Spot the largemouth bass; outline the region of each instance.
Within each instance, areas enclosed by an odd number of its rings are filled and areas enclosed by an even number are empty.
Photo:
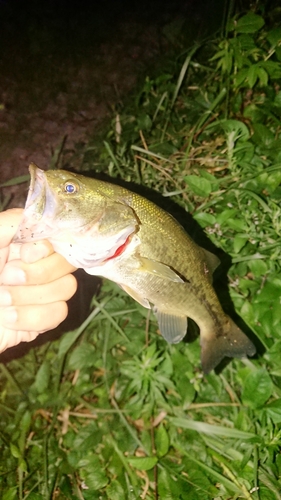
[[[212,286],[212,273],[219,263],[217,257],[195,244],[182,227],[172,216],[145,198],[120,186],[61,170],[52,170],[45,172],[32,163],[29,168],[31,177],[30,187],[22,221],[13,241],[20,242],[29,242],[45,238],[49,240],[57,252],[65,257],[70,263],[78,268],[83,268],[87,273],[107,278],[115,282],[145,308],[152,308],[156,316],[162,336],[170,343],[179,343],[187,333],[188,316],[195,321],[200,328],[201,361],[204,372],[210,372],[225,356],[234,357],[253,356],[256,348],[229,316],[224,313]]]

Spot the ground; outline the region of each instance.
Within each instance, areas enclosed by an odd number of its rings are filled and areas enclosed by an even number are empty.
[[[185,20],[187,11],[194,4],[193,0],[169,2],[157,0],[134,5],[134,2],[104,0],[99,13],[88,9],[87,2],[80,1],[81,8],[79,12],[63,10],[64,0],[60,0],[53,6],[51,2],[39,4],[38,12],[36,0],[22,3],[18,0],[9,0],[4,4],[0,4],[0,45],[3,49],[0,58],[0,185],[18,176],[27,176],[24,183],[2,188],[0,195],[0,208],[24,207],[29,184],[28,167],[31,162],[46,170],[55,159],[56,167],[80,169],[83,159],[84,149],[88,141],[103,140],[103,130],[109,129],[109,124],[114,115],[126,102],[144,80],[177,44],[175,34]],[[32,345],[39,344],[56,337],[80,324],[87,315],[91,298],[100,286],[100,281],[78,271],[79,288],[77,293],[70,303],[68,319],[58,329],[35,340]],[[1,354],[1,362],[23,355],[32,346],[22,344]],[[200,19],[194,10],[191,20],[196,33]],[[126,11],[126,3],[131,5]]]
[[[35,2],[30,2],[26,7],[16,0],[1,5],[2,15],[1,44],[4,48],[0,62],[1,79],[0,86],[0,159],[1,183],[18,176],[28,174],[27,168],[31,161],[44,169],[48,168],[52,159],[57,158],[56,165],[62,168],[70,167],[80,169],[84,147],[110,119],[118,108],[135,88],[137,84],[170,49],[175,42],[169,35],[169,25],[180,25],[189,10],[192,16],[192,2],[162,2],[163,9],[157,11],[157,1],[149,5],[148,11],[144,2],[142,11],[137,3],[124,1],[116,2],[105,1],[105,5],[99,7],[100,11],[93,11],[86,2],[82,3],[79,11],[63,10],[65,1],[61,1],[55,6],[40,6],[38,11]],[[24,206],[28,187],[27,183],[4,188],[2,194],[2,204],[9,207]],[[198,15],[193,12],[194,26],[198,21]]]

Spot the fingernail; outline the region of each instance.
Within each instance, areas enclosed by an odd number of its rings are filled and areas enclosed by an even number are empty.
[[[38,241],[40,242],[36,242],[28,243],[24,244],[21,249],[21,254],[22,260],[27,263],[32,263],[37,261],[48,256],[50,254],[50,250],[47,244],[43,241]]]
[[[6,325],[14,323],[17,321],[18,317],[17,311],[15,307],[7,307],[9,308],[5,308],[2,312],[2,320],[4,325]]]
[[[6,290],[0,287],[0,305],[1,307],[6,306],[10,306],[12,303],[12,298],[10,293]]]
[[[9,266],[7,265],[3,270],[1,277],[1,280],[3,284],[16,285],[24,284],[26,281],[26,276],[25,272],[21,269],[17,267]]]

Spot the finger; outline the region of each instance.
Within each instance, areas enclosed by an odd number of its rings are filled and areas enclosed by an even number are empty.
[[[55,252],[47,257],[38,261],[28,264],[19,260],[11,261],[6,264],[0,278],[0,284],[5,285],[21,285],[19,284],[37,285],[51,282],[59,278],[76,270],[77,269],[70,264],[60,255]]]
[[[55,252],[51,244],[48,240],[39,240],[41,241],[27,243],[21,245],[20,258],[26,263],[32,263],[44,258],[45,258]]]
[[[40,332],[32,332],[11,330],[7,328],[1,327],[0,328],[0,353],[4,351],[9,348],[19,344],[21,342],[29,342],[33,340],[38,336]]]
[[[1,273],[8,259],[9,251],[9,247],[5,247],[0,249],[0,273]]]
[[[22,244],[11,243],[8,247],[6,247],[8,250],[8,256],[7,261],[20,259],[20,255],[21,249]]]
[[[8,261],[22,259],[26,263],[33,263],[54,253],[54,250],[51,244],[48,240],[41,240],[37,242],[24,243],[26,244],[18,243],[11,243],[8,248],[9,248],[9,252]]]
[[[23,306],[0,308],[0,324],[9,329],[18,331],[22,330],[28,332],[32,332],[36,331],[40,333],[50,330],[56,327],[66,318],[68,310],[66,302],[62,301],[41,305]]]
[[[77,282],[74,276],[69,274],[48,284],[23,286],[5,286],[0,287],[0,307],[24,305],[46,304],[63,300],[63,301],[67,301],[73,296],[77,289]]]
[[[16,232],[22,218],[23,209],[15,208],[16,209],[11,209],[4,211],[0,213],[0,248],[8,246]]]

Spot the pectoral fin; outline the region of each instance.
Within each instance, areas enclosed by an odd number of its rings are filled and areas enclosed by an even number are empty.
[[[183,339],[186,334],[188,321],[186,316],[177,316],[170,314],[165,313],[154,308],[154,312],[157,318],[159,326],[159,329],[162,335],[168,343],[172,343],[174,344],[178,343]]]
[[[141,262],[141,267],[137,269],[139,270],[137,271],[142,271],[150,273],[155,275],[161,278],[169,280],[175,282],[183,283],[184,281],[175,271],[168,266],[160,262],[156,261],[143,257],[139,257],[139,261]]]
[[[150,309],[150,304],[148,300],[140,296],[136,291],[131,289],[130,287],[123,285],[119,285],[122,289],[136,301],[144,307]]]

